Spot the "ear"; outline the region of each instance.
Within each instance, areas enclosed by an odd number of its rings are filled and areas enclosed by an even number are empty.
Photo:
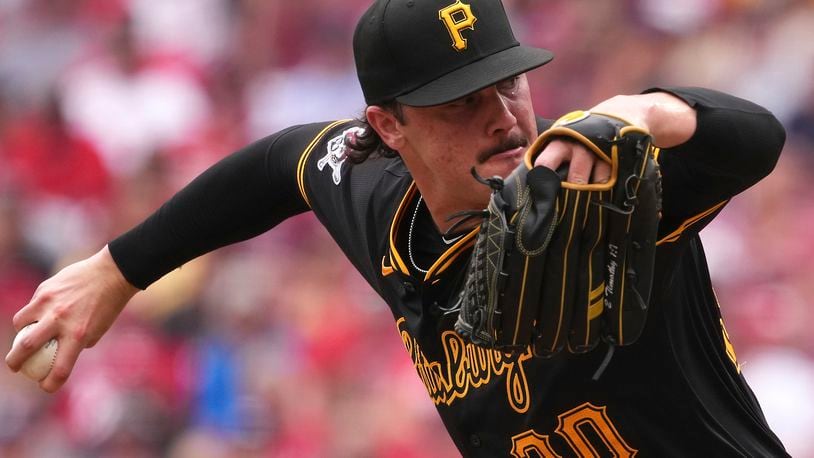
[[[402,128],[403,124],[399,121],[393,113],[379,106],[374,105],[367,107],[365,112],[368,123],[374,129],[385,144],[395,151],[399,151],[404,144],[405,140]]]

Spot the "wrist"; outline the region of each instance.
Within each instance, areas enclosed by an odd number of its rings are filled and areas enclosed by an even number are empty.
[[[662,148],[670,148],[684,143],[690,139],[696,130],[697,120],[696,111],[680,98],[665,92],[655,92],[638,96],[644,99],[646,105],[644,126],[651,132],[655,146]]]
[[[125,277],[114,260],[107,244],[102,249],[91,257],[101,275],[101,278],[105,278],[120,296],[128,300],[133,297],[136,293],[140,291],[137,287],[131,284]]]

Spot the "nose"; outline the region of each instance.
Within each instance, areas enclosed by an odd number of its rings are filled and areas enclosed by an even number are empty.
[[[488,115],[487,133],[491,136],[496,135],[500,135],[513,129],[517,125],[517,120],[511,109],[511,102],[500,93],[495,86],[484,89],[484,96],[486,109],[485,111]]]

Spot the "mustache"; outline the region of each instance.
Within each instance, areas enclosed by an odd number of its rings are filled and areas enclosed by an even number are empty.
[[[520,147],[527,148],[530,143],[526,137],[519,133],[510,134],[510,135],[499,144],[491,148],[480,153],[477,158],[478,163],[481,164],[485,163],[489,158],[497,154]]]

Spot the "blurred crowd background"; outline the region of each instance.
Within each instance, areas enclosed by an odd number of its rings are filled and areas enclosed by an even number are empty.
[[[351,33],[369,0],[0,0],[0,340],[4,355],[14,336],[10,317],[28,301],[37,284],[65,265],[93,253],[118,233],[134,225],[208,165],[253,140],[292,124],[358,116],[364,108],[351,55]],[[388,309],[375,297],[311,216],[304,214],[249,242],[229,247],[191,262],[137,296],[99,345],[82,355],[68,384],[56,395],[46,395],[25,378],[0,369],[0,457],[243,457],[440,457],[457,455],[404,350]],[[656,84],[705,86],[733,93],[767,106],[783,121],[789,133],[785,151],[773,175],[734,201],[703,234],[726,325],[744,371],[773,426],[795,457],[814,457],[814,332],[814,236],[814,3],[808,0],[506,0],[518,36],[525,42],[554,50],[555,62],[530,75],[537,113],[552,118],[619,93],[634,93]]]

